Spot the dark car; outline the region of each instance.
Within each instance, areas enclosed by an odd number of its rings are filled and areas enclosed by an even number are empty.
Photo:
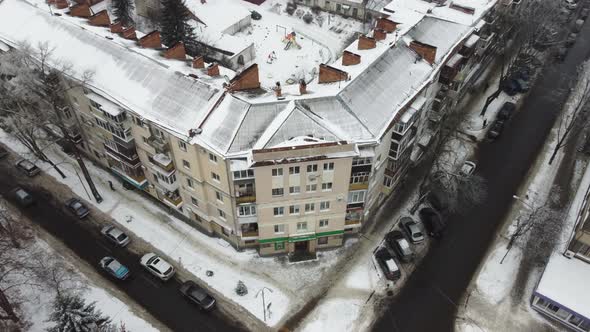
[[[577,38],[577,34],[575,33],[570,33],[567,38],[565,44],[566,47],[572,47],[575,43]]]
[[[89,210],[81,201],[75,198],[70,198],[66,203],[66,207],[71,211],[80,219],[87,217],[90,211]]]
[[[183,283],[180,288],[180,292],[192,302],[198,305],[201,309],[206,310],[210,310],[214,308],[216,301],[213,297],[207,294],[205,290],[194,282],[189,280]]]
[[[256,11],[252,10],[251,13],[251,18],[254,20],[260,20],[262,17],[260,13]]]
[[[120,263],[114,257],[106,257],[102,258],[99,264],[101,268],[115,278],[121,280],[125,280],[130,276],[130,272],[128,268]]]
[[[8,156],[8,152],[4,147],[0,146],[0,159],[2,159]]]
[[[432,208],[424,208],[419,211],[419,215],[426,230],[429,235],[435,238],[441,238],[446,227],[446,223],[441,215]]]
[[[430,192],[429,192],[427,196],[427,200],[431,207],[432,207],[441,213],[446,213],[448,209],[449,204],[448,201],[448,197],[443,193],[439,191],[434,190]]]
[[[35,202],[31,194],[24,189],[20,187],[18,187],[13,190],[13,194],[19,205],[26,207],[31,205]]]
[[[559,47],[555,52],[555,59],[560,62],[564,60],[567,54],[568,50],[566,47]]]
[[[487,133],[487,137],[490,139],[494,139],[498,138],[501,134],[504,128],[504,121],[499,119],[496,119]]]
[[[381,268],[384,273],[386,278],[393,281],[400,279],[401,275],[401,272],[397,264],[392,256],[386,248],[380,248],[375,254],[375,258],[378,264]]]
[[[516,107],[515,103],[509,102],[505,102],[502,106],[500,110],[499,110],[496,118],[502,120],[508,120],[512,115]]]
[[[385,236],[385,240],[387,245],[397,256],[402,262],[407,263],[413,261],[414,257],[414,253],[411,248],[409,243],[400,231],[395,230],[390,232]]]
[[[519,86],[517,84],[515,80],[511,79],[507,79],[502,85],[502,90],[507,94],[510,96],[513,96],[517,94],[519,90]]]
[[[32,177],[36,175],[40,172],[40,169],[32,162],[26,159],[21,159],[16,162],[16,167],[27,175],[27,176]]]

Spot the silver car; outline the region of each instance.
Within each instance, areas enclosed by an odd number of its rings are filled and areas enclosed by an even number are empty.
[[[405,232],[410,241],[415,244],[424,242],[424,236],[421,228],[420,227],[412,218],[408,217],[402,217],[400,221]]]
[[[175,271],[173,266],[172,266],[160,257],[154,253],[148,253],[143,256],[140,261],[140,264],[145,267],[148,271],[160,279],[166,281],[170,279],[174,275]]]
[[[124,232],[112,225],[107,225],[101,229],[101,232],[108,240],[121,247],[124,247],[130,243],[131,239]]]

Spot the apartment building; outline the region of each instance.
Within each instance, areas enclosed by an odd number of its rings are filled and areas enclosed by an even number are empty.
[[[102,38],[56,16],[47,21],[40,18],[47,13],[20,5],[16,0],[5,0],[2,6],[10,8],[13,14],[30,24],[27,34],[0,19],[0,39],[13,47],[24,37],[34,42],[57,42],[54,53],[80,72],[91,62],[86,53],[104,61],[95,65],[96,72],[92,82],[83,88],[71,88],[68,92],[80,137],[80,145],[88,156],[128,183],[149,195],[205,233],[222,237],[237,248],[258,248],[261,255],[294,253],[313,254],[318,250],[342,245],[344,238],[358,232],[385,199],[395,192],[408,170],[427,148],[460,92],[468,87],[464,79],[475,69],[473,57],[478,51],[482,16],[492,8],[490,4],[469,15],[469,23],[429,14],[404,15],[400,8],[378,19],[372,33],[361,36],[345,49],[341,57],[331,64],[322,64],[313,80],[281,89],[280,85],[271,89],[261,87],[257,65],[251,65],[237,75],[219,67],[178,53],[180,46],[148,54],[140,49],[161,47],[159,41],[152,44],[153,33],[140,38],[135,46],[129,42]]]

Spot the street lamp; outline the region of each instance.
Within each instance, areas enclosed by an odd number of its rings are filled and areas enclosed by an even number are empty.
[[[527,207],[532,210],[535,208],[530,204],[525,201],[525,200],[520,197],[516,195],[513,195],[513,198],[518,201],[520,202]]]
[[[264,322],[266,322],[266,318],[267,314],[266,315],[267,309],[265,301],[265,296],[264,291],[267,290],[271,292],[272,294],[273,290],[264,286],[257,292],[257,293],[255,297],[256,299],[260,293],[262,293],[263,307],[264,318]],[[271,303],[270,302],[268,306],[270,310],[270,307]]]

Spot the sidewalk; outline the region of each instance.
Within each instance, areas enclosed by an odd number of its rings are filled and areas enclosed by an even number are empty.
[[[193,275],[226,299],[238,305],[227,313],[253,328],[276,327],[306,304],[307,300],[329,285],[326,281],[336,265],[354,251],[356,241],[350,239],[343,247],[330,251],[320,252],[316,261],[293,264],[289,264],[285,257],[263,258],[254,250],[238,252],[224,240],[207,236],[166,212],[154,202],[144,197],[140,193],[123,189],[119,180],[109,173],[87,161],[87,166],[104,201],[99,204],[89,198],[76,173],[81,174],[75,161],[54,145],[47,148],[47,153],[59,166],[68,177],[64,180],[49,165],[38,162],[39,167],[53,178],[42,185],[51,191],[55,191],[51,183],[56,180],[66,185],[76,194],[87,201],[95,208],[106,214],[103,220],[108,222],[109,216],[128,232],[142,239],[174,261],[175,265]],[[24,157],[30,157],[28,150],[5,133],[0,132],[0,141]],[[255,296],[264,287],[271,290],[265,294],[266,305],[270,304],[265,325],[261,296]],[[248,295],[238,296],[234,291],[239,280],[243,281],[248,288]],[[109,180],[115,184],[116,192],[109,189]],[[210,277],[205,275],[208,270],[214,271],[214,275]]]

